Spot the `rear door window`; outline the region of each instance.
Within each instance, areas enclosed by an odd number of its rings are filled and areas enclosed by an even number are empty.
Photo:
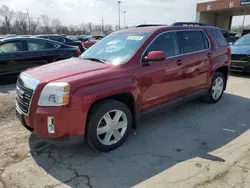
[[[214,38],[216,42],[219,47],[226,47],[228,44],[225,38],[221,32],[219,31],[221,30],[216,29],[212,29],[211,31],[212,35]]]
[[[8,42],[0,45],[0,53],[8,53],[13,52],[24,51],[22,46],[22,42],[18,41],[14,41],[16,42]]]
[[[209,49],[209,43],[207,38],[203,31],[198,31],[191,30],[193,31],[179,31],[181,44],[182,52],[183,54],[196,52],[205,50]]]
[[[33,41],[29,40],[28,42],[27,40],[28,50],[31,51],[35,51],[39,50],[52,49],[59,47],[59,45],[47,42],[41,41]]]
[[[177,34],[176,32],[167,32],[158,36],[152,43],[147,50],[147,54],[148,53],[151,51],[164,51],[166,55],[166,57],[172,57],[180,54],[179,51],[179,44]]]

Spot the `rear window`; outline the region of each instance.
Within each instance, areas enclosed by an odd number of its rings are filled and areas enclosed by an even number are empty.
[[[207,38],[203,31],[198,31],[200,30],[195,31],[191,30],[193,31],[180,31],[180,36],[182,49],[182,53],[190,53],[204,50],[209,49],[209,43]]]
[[[212,32],[211,30],[212,35],[214,38],[216,42],[219,47],[226,47],[228,44],[225,38],[221,32],[219,31],[221,30],[213,29],[212,28]]]

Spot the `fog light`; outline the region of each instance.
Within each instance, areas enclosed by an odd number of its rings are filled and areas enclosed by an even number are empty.
[[[55,133],[54,118],[55,117],[48,117],[48,133],[53,134]]]

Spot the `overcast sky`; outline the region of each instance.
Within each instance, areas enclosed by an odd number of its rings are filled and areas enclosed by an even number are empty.
[[[51,18],[57,18],[61,20],[63,24],[69,25],[70,24],[79,24],[85,22],[92,22],[100,25],[102,16],[105,24],[110,24],[114,25],[118,24],[118,9],[117,0],[0,0],[0,5],[6,4],[11,8],[17,10],[25,11],[28,9],[31,17],[36,18],[43,14],[47,15]],[[205,2],[208,0],[121,0],[121,12],[126,11],[126,24],[130,26],[145,23],[153,23],[170,24],[177,21],[193,21],[195,18],[196,6],[197,2]],[[233,19],[233,25],[242,25],[242,17],[238,17]],[[121,14],[121,23],[123,26],[123,14]],[[247,17],[246,24],[250,23]]]

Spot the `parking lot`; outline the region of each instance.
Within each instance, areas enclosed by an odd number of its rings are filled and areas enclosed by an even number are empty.
[[[216,104],[206,104],[201,101],[197,100],[164,113],[159,114],[155,117],[145,117],[137,129],[131,133],[127,141],[119,148],[108,153],[99,153],[86,146],[70,148],[58,148],[47,144],[42,140],[32,135],[16,120],[14,102],[15,96],[14,85],[0,86],[0,125],[1,129],[0,136],[0,171],[1,175],[0,182],[0,187],[38,187],[82,187],[99,188],[122,187],[179,187],[183,188],[194,187],[199,188],[206,187],[210,188],[219,187],[249,187],[250,179],[250,134],[249,130],[250,94],[250,75],[233,74],[230,78],[227,90],[222,100]]]

